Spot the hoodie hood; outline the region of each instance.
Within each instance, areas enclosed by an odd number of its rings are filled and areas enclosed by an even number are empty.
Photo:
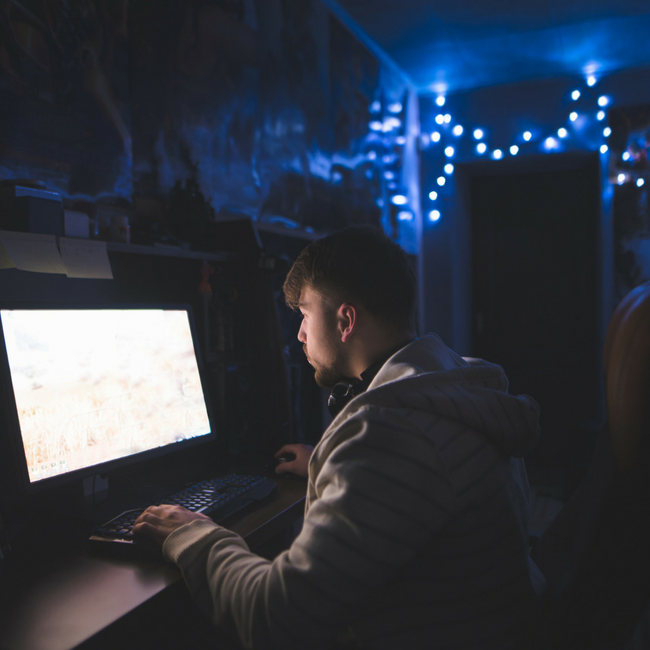
[[[338,414],[328,429],[332,431],[361,409],[369,405],[385,408],[406,408],[459,422],[486,436],[506,453],[515,457],[522,457],[534,447],[540,437],[539,408],[534,399],[525,395],[513,396],[508,393],[508,379],[500,366],[479,359],[463,358],[448,349],[437,335],[430,334],[409,344],[394,354],[379,371],[365,392],[354,399]]]

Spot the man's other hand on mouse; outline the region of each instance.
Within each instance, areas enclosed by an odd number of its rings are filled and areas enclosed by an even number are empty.
[[[277,474],[292,473],[305,478],[308,476],[308,466],[314,447],[302,444],[289,444],[284,446],[276,452],[275,457],[278,458],[291,454],[295,457],[294,459],[279,463],[275,470]]]

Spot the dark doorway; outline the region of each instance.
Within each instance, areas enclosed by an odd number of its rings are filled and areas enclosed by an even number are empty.
[[[531,474],[549,472],[570,491],[588,463],[599,415],[601,376],[600,361],[599,276],[598,251],[600,227],[600,174],[598,156],[567,157],[557,155],[544,157],[542,170],[535,169],[535,162],[528,160],[524,169],[496,164],[468,170],[472,226],[473,354],[503,366],[510,380],[510,393],[531,395],[539,402],[541,411],[542,439],[527,461]],[[552,157],[560,168],[548,168]]]

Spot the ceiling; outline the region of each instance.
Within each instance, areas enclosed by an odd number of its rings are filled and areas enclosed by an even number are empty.
[[[650,1],[640,0],[335,0],[344,13],[404,71],[418,90],[431,90],[435,92],[451,92],[530,79],[592,73],[597,74],[619,69],[650,64]]]

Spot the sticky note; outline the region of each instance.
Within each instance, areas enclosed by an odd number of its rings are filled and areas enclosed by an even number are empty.
[[[106,279],[113,279],[112,271],[105,242],[65,238],[59,238],[59,244],[66,275],[71,278]]]
[[[5,268],[15,267],[19,270],[44,273],[52,273],[65,274],[66,270],[61,259],[54,235],[4,231],[0,231],[0,242],[4,250],[0,257],[0,267]]]

